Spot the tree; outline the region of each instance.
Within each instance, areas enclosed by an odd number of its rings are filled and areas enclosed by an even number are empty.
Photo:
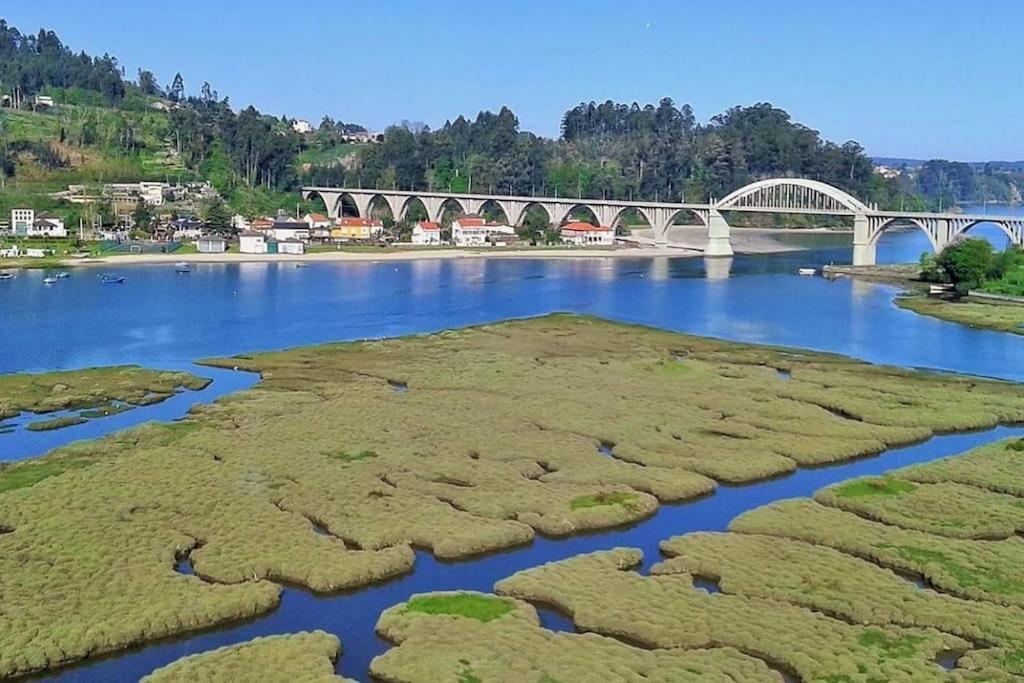
[[[159,96],[163,94],[159,87],[155,76],[152,71],[140,69],[138,71],[138,87],[144,95],[151,96]]]
[[[964,293],[981,285],[988,279],[994,270],[995,258],[992,245],[985,239],[966,239],[954,243],[946,247],[939,255],[936,260],[938,265],[946,275],[949,281],[954,284],[959,293]]]
[[[183,100],[185,90],[182,76],[179,71],[175,76],[168,94],[171,101],[179,102]]]
[[[204,220],[209,231],[214,234],[225,237],[231,237],[237,232],[232,223],[232,218],[229,210],[226,204],[219,197],[212,200],[205,206],[204,215]]]
[[[137,202],[132,214],[132,219],[135,229],[142,232],[149,233],[151,228],[152,214],[149,206],[141,197]]]

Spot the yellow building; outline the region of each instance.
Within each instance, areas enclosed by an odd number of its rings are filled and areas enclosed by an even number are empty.
[[[368,240],[378,238],[383,230],[383,223],[379,220],[362,218],[346,217],[337,225],[331,228],[330,234],[332,240]]]

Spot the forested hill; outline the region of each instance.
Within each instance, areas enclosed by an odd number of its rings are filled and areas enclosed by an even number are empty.
[[[348,135],[365,129],[324,116],[314,133],[296,133],[291,117],[267,115],[250,106],[239,112],[207,82],[191,95],[180,73],[164,88],[151,71],[140,70],[132,81],[114,56],[95,57],[70,49],[51,31],[23,34],[0,19],[0,92],[8,107],[0,110],[0,187],[7,186],[0,203],[35,201],[72,182],[206,179],[238,210],[251,213],[273,205],[294,207],[294,192],[303,184],[334,184],[488,192],[700,201],[720,196],[756,178],[781,175],[803,176],[829,182],[881,206],[910,208],[928,199],[971,201],[973,192],[1016,192],[1016,181],[1001,169],[986,170],[936,167],[936,176],[885,178],[872,171],[872,162],[857,142],[831,142],[767,103],[732,108],[704,123],[697,122],[690,107],[666,98],[655,104],[583,103],[564,113],[561,136],[555,141],[520,130],[518,119],[509,108],[451,120],[435,131],[421,125],[404,124],[388,128],[376,144],[350,144]],[[58,105],[52,110],[32,111],[36,95],[50,96]],[[20,195],[11,192],[11,176]]]

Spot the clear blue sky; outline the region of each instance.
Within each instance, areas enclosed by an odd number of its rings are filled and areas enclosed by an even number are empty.
[[[1024,3],[1020,0],[487,0],[316,0],[225,2],[198,0],[152,3],[117,0],[4,0],[0,16],[23,31],[52,28],[73,48],[116,55],[132,77],[139,65],[153,70],[164,85],[180,70],[191,92],[207,80],[236,107],[252,104],[265,111],[319,121],[323,114],[378,130],[401,119],[420,120],[434,127],[455,116],[508,105],[518,114],[523,129],[556,136],[562,112],[582,100],[654,102],[666,95],[691,104],[702,122],[733,105],[768,101],[789,111],[794,118],[838,141],[857,139],[875,156],[940,157],[963,160],[1024,159],[1024,77],[1018,55],[1024,31]]]

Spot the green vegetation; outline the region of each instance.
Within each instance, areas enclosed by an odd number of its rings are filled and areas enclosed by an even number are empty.
[[[795,673],[800,680],[819,680],[831,675],[845,675],[854,680],[942,680],[942,673],[932,662],[938,653],[948,650],[967,650],[967,641],[930,629],[856,625],[783,602],[723,593],[712,595],[694,589],[689,574],[642,575],[634,571],[643,559],[640,551],[629,549],[618,549],[577,557],[520,572],[496,584],[497,594],[554,605],[571,616],[578,629],[613,636],[648,648],[671,649],[726,647],[749,653]]]
[[[1012,245],[1003,252],[995,252],[990,242],[984,239],[962,239],[949,244],[936,256],[923,253],[920,263],[921,279],[928,282],[945,282],[954,284],[958,292],[964,295],[970,290],[978,290],[990,293],[1024,297],[1024,251]]]
[[[461,592],[457,593],[438,593],[414,596],[406,603],[405,612],[415,612],[436,615],[458,616],[484,622],[499,618],[513,611],[516,607],[511,600],[475,593]]]
[[[970,300],[970,298],[952,301],[919,295],[905,295],[895,298],[895,305],[922,315],[926,315],[976,328],[992,329],[1015,334],[1024,334],[1024,306],[1012,304],[1003,304]]]
[[[779,680],[764,662],[727,647],[716,647],[691,650],[648,650],[624,644],[612,638],[550,632],[541,628],[535,608],[518,600],[490,597],[511,608],[502,617],[488,620],[453,618],[446,613],[432,614],[410,610],[407,603],[398,605],[384,612],[378,621],[377,633],[397,646],[371,661],[373,679],[403,683],[424,683],[436,681],[465,681],[550,683],[555,682],[621,680],[627,681],[662,680],[686,683],[710,680],[726,680],[759,683]]]
[[[843,498],[852,498],[896,495],[913,491],[916,487],[913,483],[887,477],[885,478],[871,478],[859,480],[838,486],[834,490],[834,495]]]
[[[628,507],[632,506],[637,502],[637,498],[633,493],[627,492],[609,492],[579,497],[574,499],[570,502],[570,506],[573,510],[612,505],[620,505]]]
[[[337,637],[321,631],[258,638],[243,644],[231,646],[183,658],[155,671],[142,679],[146,683],[165,683],[207,681],[302,681],[306,683],[344,683],[345,679],[334,674],[334,664],[341,654],[341,645]]]
[[[26,425],[26,429],[30,431],[46,431],[59,429],[70,426],[87,423],[88,419],[83,416],[66,416],[48,420],[32,422]]]
[[[136,405],[144,405],[169,398],[179,388],[202,390],[211,380],[197,377],[186,372],[166,372],[142,368],[138,366],[115,366],[111,367],[33,374],[7,375],[0,376],[0,418],[16,415],[23,411],[43,413],[69,409],[101,409],[109,411],[112,401]],[[36,422],[36,429],[51,429],[57,427]],[[89,418],[88,414],[80,412],[80,418]],[[71,424],[75,418],[61,418]]]
[[[279,582],[292,582],[321,593],[362,586],[410,571],[416,546],[443,558],[465,558],[530,542],[536,534],[563,535],[635,522],[653,513],[661,501],[687,500],[713,491],[717,481],[749,481],[812,465],[868,454],[944,431],[1024,420],[1024,390],[1007,383],[874,366],[833,355],[738,344],[573,316],[557,315],[414,337],[328,345],[208,361],[213,365],[259,371],[263,380],[250,390],[193,409],[187,419],[168,425],[151,424],[10,466],[0,473],[0,526],[14,531],[0,535],[0,675],[55,667],[84,656],[264,612],[276,605]],[[0,396],[20,395],[27,406],[69,407],[82,395],[93,406],[164,393],[189,380],[171,373],[136,393],[98,390],[127,369],[113,369],[87,383],[52,375],[4,377]],[[977,566],[1001,541],[963,548],[965,560]],[[195,576],[175,573],[174,558],[189,552]],[[684,357],[687,373],[666,373],[657,369]],[[571,672],[546,666],[542,669],[558,680],[579,680]],[[487,681],[494,672],[471,658],[473,673]],[[75,594],[76,601],[41,601],[39,595]],[[532,644],[537,636],[532,631],[509,643]],[[611,457],[598,453],[601,443],[615,443]],[[409,387],[399,395],[390,381],[398,378]],[[903,536],[881,542],[912,546]],[[777,368],[790,370],[791,380],[779,379]]]

